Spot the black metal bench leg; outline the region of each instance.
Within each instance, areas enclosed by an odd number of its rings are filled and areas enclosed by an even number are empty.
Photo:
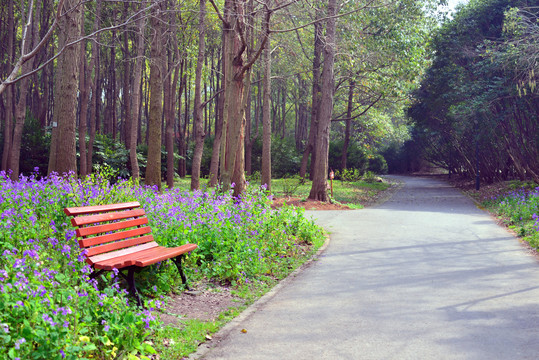
[[[182,268],[182,262],[183,254],[172,259],[176,266],[179,272],[182,282],[185,286],[187,290],[191,290],[187,282],[187,280]]]
[[[134,297],[136,301],[138,306],[142,308],[143,306],[142,302],[136,288],[134,277],[135,269],[135,267],[129,267],[128,270],[127,281],[129,288],[130,295]]]

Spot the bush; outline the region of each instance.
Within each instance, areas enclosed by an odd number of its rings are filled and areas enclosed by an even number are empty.
[[[499,214],[506,218],[510,228],[515,229],[519,236],[523,236],[535,249],[539,248],[539,187],[533,183],[524,183],[516,181],[508,184],[509,189],[513,188],[516,186],[522,186],[521,188],[513,190],[507,194],[489,200],[485,205],[489,207]]]
[[[388,166],[383,156],[379,154],[375,154],[370,157],[368,163],[368,171],[370,171],[376,174],[387,174],[388,170]]]
[[[347,169],[357,169],[360,173],[364,173],[367,169],[368,165],[368,159],[366,153],[362,149],[358,147],[356,143],[352,142],[348,147],[347,158]],[[342,170],[342,162],[341,164],[342,151],[344,143],[341,139],[338,141],[330,142],[329,153],[329,167],[334,170]]]

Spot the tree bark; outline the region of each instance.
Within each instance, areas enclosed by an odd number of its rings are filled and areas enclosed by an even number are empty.
[[[324,201],[328,201],[327,190],[327,179],[328,165],[329,143],[330,128],[333,106],[334,78],[334,71],[336,31],[336,21],[335,16],[337,12],[337,0],[328,0],[328,18],[326,28],[326,39],[324,49],[324,62],[321,81],[322,87],[320,105],[319,121],[316,141],[316,145],[314,151],[316,160],[314,170],[312,187],[309,195],[309,199]]]
[[[136,28],[136,56],[133,71],[133,83],[131,100],[132,108],[130,112],[129,129],[129,160],[131,168],[131,175],[134,180],[138,180],[140,177],[140,171],[137,156],[137,142],[139,130],[138,124],[140,115],[142,94],[141,93],[142,70],[144,59],[144,38],[143,36],[146,22],[141,16],[136,22],[135,26]],[[144,6],[142,3],[140,7]]]
[[[261,185],[266,186],[268,191],[271,191],[271,112],[271,50],[270,41],[269,37],[264,50],[264,61],[263,96],[262,119],[263,132],[262,141],[262,154],[261,177]],[[268,32],[268,38],[269,36],[269,21],[263,23],[264,30]]]
[[[9,152],[9,161],[8,168],[12,171],[10,176],[13,181],[17,180],[19,178],[20,154],[23,130],[26,116],[27,98],[28,91],[30,84],[30,78],[25,78],[20,81],[19,88],[19,97],[16,103],[14,116],[15,114],[13,133],[11,137],[12,141]],[[27,21],[24,29],[23,30],[23,39],[21,45],[21,53],[28,53],[32,45],[30,32],[32,32],[35,26],[32,17],[31,9],[29,8]],[[31,62],[25,62],[21,68],[22,73],[27,73],[30,69]],[[13,95],[12,100],[16,99]],[[31,2],[28,7],[32,6]],[[8,89],[12,91],[14,89]]]
[[[81,177],[83,178],[88,174],[87,167],[86,135],[87,133],[87,118],[89,99],[87,80],[89,73],[87,72],[86,51],[85,43],[82,43],[80,51],[80,61],[79,68],[80,72],[79,77],[79,91],[80,105],[79,128],[79,172]],[[81,35],[84,35],[84,9],[82,15]]]
[[[312,102],[310,126],[308,140],[307,144],[304,150],[300,166],[300,177],[305,178],[307,170],[309,155],[311,155],[311,165],[310,178],[312,181],[313,175],[313,166],[316,161],[316,153],[313,151],[316,145],[316,141],[318,129],[318,118],[320,102],[320,73],[321,57],[323,46],[321,37],[322,25],[319,20],[322,18],[321,10],[317,10],[316,15],[316,21],[314,25],[314,45],[313,68]]]
[[[161,42],[163,34],[163,30],[161,20],[162,11],[159,5],[152,10],[151,26],[153,33],[151,47],[150,62],[150,98],[148,126],[148,153],[145,182],[146,185],[155,185],[161,191],[161,144],[162,140],[163,90],[163,79],[164,75],[163,56],[163,48]]]
[[[1,170],[7,171],[9,167],[10,152],[11,148],[13,127],[14,105],[15,98],[14,97],[14,86],[6,87],[7,92],[6,95],[6,113],[4,127],[4,139],[2,159]],[[12,63],[14,59],[14,39],[15,35],[14,22],[13,0],[10,0],[8,6],[8,46],[7,48],[8,52],[7,57],[9,62]]]
[[[199,10],[199,30],[198,53],[195,75],[195,95],[193,111],[195,148],[193,153],[191,177],[191,190],[198,190],[200,187],[200,170],[204,145],[205,132],[204,128],[203,111],[201,104],[201,92],[202,70],[204,64],[205,48],[205,28],[206,6],[206,0],[199,0],[200,7]]]
[[[62,70],[56,75],[55,92],[55,105],[53,115],[53,122],[58,126],[53,128],[51,147],[48,170],[49,175],[52,171],[62,174],[77,171],[76,152],[76,140],[75,133],[76,123],[77,93],[79,70],[80,43],[66,48],[58,59],[58,69]],[[73,41],[80,35],[81,17],[81,7],[78,0],[66,0],[64,7],[65,13],[59,25],[60,30],[58,42],[60,48]]]
[[[222,139],[223,128],[224,112],[224,101],[225,99],[224,94],[219,94],[217,98],[217,111],[215,129],[215,135],[213,144],[211,161],[210,166],[210,181],[209,186],[214,187],[218,184],[219,176],[219,158]],[[224,61],[220,61],[222,74],[220,84],[217,90],[221,90],[221,87],[224,87],[225,71]],[[225,50],[225,37],[223,32],[222,39],[222,50],[221,52],[224,56]]]
[[[352,116],[353,102],[353,96],[355,85],[355,80],[350,79],[349,84],[349,88],[347,112],[345,126],[345,132],[342,152],[341,159],[341,168],[346,170],[347,166],[347,153],[350,141]]]
[[[87,150],[87,173],[90,174],[93,170],[93,148],[97,126],[99,121],[100,96],[96,95],[100,93],[100,54],[99,50],[100,36],[98,33],[96,36],[96,41],[92,43],[92,55],[89,72],[94,71],[94,77],[91,81],[90,88],[92,94],[91,115],[89,121],[89,140]],[[94,20],[94,32],[99,28],[99,21],[101,14],[101,6],[102,0],[96,0],[96,12]]]

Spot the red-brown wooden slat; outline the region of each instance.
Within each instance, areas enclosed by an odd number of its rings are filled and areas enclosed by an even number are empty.
[[[124,267],[130,266],[134,264],[134,262],[132,259],[133,255],[160,247],[156,242],[152,242],[140,245],[112,252],[91,257],[90,259],[94,262],[93,267],[106,270],[111,270],[114,268],[120,269]]]
[[[78,237],[84,237],[101,233],[118,230],[130,228],[137,226],[144,225],[148,223],[148,219],[145,217],[135,219],[112,223],[100,225],[86,227],[77,229],[76,233]]]
[[[144,250],[159,246],[155,241],[151,241],[143,244],[136,245],[131,247],[109,252],[107,253],[98,254],[90,256],[87,253],[87,258],[93,263],[101,262],[110,260],[114,258],[119,258],[125,255],[125,256]]]
[[[143,267],[162,261],[169,259],[196,249],[198,245],[192,244],[187,244],[182,246],[173,248],[168,248],[159,246],[129,254],[101,261],[96,261],[93,265],[97,268],[107,270],[111,270],[114,268],[120,269],[120,268],[134,265]]]
[[[166,260],[173,257],[195,250],[198,246],[195,244],[187,244],[179,247],[173,248],[160,247],[159,249],[153,249],[152,248],[153,252],[146,254],[139,254],[142,256],[138,256],[138,254],[133,254],[135,255],[133,259],[135,261],[134,265],[141,267],[147,266],[162,261]]]
[[[78,240],[80,248],[83,248],[99,245],[105,243],[126,239],[130,237],[147,234],[151,232],[151,228],[149,226],[147,227],[137,228],[135,229],[124,231],[114,233],[105,235],[88,238]]]
[[[145,215],[145,211],[142,209],[136,209],[132,210],[119,212],[114,212],[102,214],[93,215],[76,217],[71,219],[72,226],[80,226],[109,221],[118,220],[134,217],[137,217]]]
[[[127,240],[115,242],[89,248],[88,247],[87,256],[92,256],[113,251],[122,249],[128,247],[134,246],[152,241],[153,241],[153,235],[147,235],[141,237],[131,238]]]
[[[66,215],[70,216],[74,216],[86,214],[97,213],[101,212],[122,210],[140,207],[140,202],[128,202],[126,203],[122,203],[103,205],[76,207],[65,208],[64,211]]]

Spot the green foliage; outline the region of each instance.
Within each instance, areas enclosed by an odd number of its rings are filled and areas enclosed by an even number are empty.
[[[301,158],[301,154],[296,149],[293,139],[287,138],[283,139],[274,135],[272,138],[271,153],[271,157],[272,161],[271,165],[272,169],[272,177],[279,178],[286,178],[298,173],[299,173]],[[259,137],[253,145],[252,156],[252,172],[261,172],[262,147],[262,139]]]
[[[118,176],[125,178],[129,176],[130,174],[127,168],[127,165],[129,157],[129,152],[121,142],[118,142],[106,135],[96,133],[94,143],[94,148],[92,160],[94,165],[106,166],[116,171]]]
[[[373,172],[369,171],[368,170],[362,178],[363,181],[370,184],[377,182],[379,182],[379,179]]]
[[[422,151],[416,142],[410,140],[401,145],[397,143],[392,143],[383,150],[382,154],[387,163],[388,169],[388,173],[406,173],[418,171],[420,170],[420,165],[422,161]]]
[[[359,181],[362,177],[362,173],[357,169],[352,168],[348,168],[346,169],[340,170],[336,170],[335,173],[335,178],[343,181],[350,182],[355,182]]]
[[[282,190],[282,194],[285,196],[293,196],[301,185],[303,184],[305,180],[297,175],[289,177],[283,177],[279,184],[281,186]]]
[[[502,31],[508,20],[506,13],[508,8],[524,3],[518,0],[476,0],[460,8],[452,21],[445,22],[436,35],[433,42],[434,62],[420,88],[415,94],[417,101],[410,109],[409,114],[415,122],[414,140],[427,159],[438,166],[459,174],[475,176],[478,167],[483,181],[489,182],[516,177],[525,178],[539,169],[537,132],[524,130],[535,126],[538,109],[530,104],[537,101],[532,94],[519,94],[515,81],[516,60],[508,61],[507,52],[507,36],[513,36]],[[518,44],[533,52],[534,45],[527,46],[524,40]],[[523,56],[526,62],[534,56]]]
[[[347,168],[356,169],[363,174],[368,168],[368,160],[367,153],[364,149],[360,148],[356,142],[351,142],[348,147],[347,158]],[[342,166],[341,160],[342,152],[344,141],[340,140],[330,142],[329,151],[329,167],[334,170],[342,170]]]
[[[369,157],[368,166],[369,172],[372,172],[378,174],[387,174],[388,172],[388,167],[387,163],[385,159],[382,155],[378,154],[374,154]]]
[[[50,133],[44,131],[36,118],[29,113],[27,113],[21,144],[20,163],[20,173],[28,175],[34,172],[36,168],[40,168],[41,175],[46,175],[46,170],[48,166],[48,157],[50,146]]]
[[[509,184],[508,188],[513,190],[508,193],[491,199],[483,204],[488,208],[504,218],[510,227],[516,230],[519,236],[523,236],[534,248],[539,249],[539,188],[536,183],[529,183],[513,182]]]

